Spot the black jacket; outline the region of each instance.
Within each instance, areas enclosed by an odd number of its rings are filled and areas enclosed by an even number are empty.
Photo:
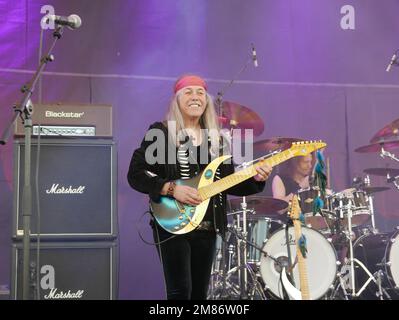
[[[149,195],[150,198],[155,201],[159,198],[161,189],[165,183],[172,180],[176,180],[181,178],[179,168],[180,164],[162,164],[158,163],[152,164],[148,164],[145,159],[145,155],[146,149],[156,140],[146,141],[144,137],[141,143],[140,147],[134,151],[131,160],[127,177],[129,183],[132,188],[138,191]],[[218,232],[223,236],[226,230],[227,225],[226,208],[226,194],[241,196],[245,196],[260,192],[264,189],[265,182],[257,182],[255,179],[251,178],[223,192],[221,195],[212,197],[208,209],[213,211],[213,218],[216,232]],[[166,163],[168,158],[168,132],[167,128],[162,122],[156,122],[150,126],[148,130],[153,129],[160,129],[164,133],[165,141],[162,152],[165,156]],[[222,163],[219,167],[220,169],[220,179],[234,172],[234,168],[233,164]],[[190,177],[199,174],[197,165],[190,164]],[[179,150],[175,147],[171,149],[169,145],[169,151],[176,152]],[[156,176],[148,174],[146,171],[152,172]],[[155,157],[158,154],[154,153]]]

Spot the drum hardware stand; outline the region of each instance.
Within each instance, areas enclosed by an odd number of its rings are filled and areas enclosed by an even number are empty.
[[[347,291],[345,287],[344,279],[342,271],[339,271],[337,274],[339,282],[335,290],[334,290],[329,298],[329,300],[335,300],[336,293],[337,293],[339,288],[341,287],[342,291],[343,291],[345,300],[349,300],[349,298],[350,294]]]
[[[295,281],[293,275],[293,271],[294,267],[292,261],[290,246],[289,231],[289,227],[294,225],[292,219],[288,218],[285,227],[285,233],[287,252],[288,262],[289,268],[286,268],[289,270],[287,270],[290,276],[291,280],[293,286],[295,286]]]
[[[242,212],[242,230],[240,224],[240,218],[237,214],[237,233],[231,232],[236,236],[237,242],[237,265],[236,269],[238,272],[239,281],[240,285],[240,299],[245,300],[253,298],[257,287],[261,288],[260,284],[257,280],[254,272],[248,264],[247,259],[247,244],[248,244],[256,248],[258,247],[247,240],[247,205],[245,196],[244,196],[241,204]],[[253,285],[253,290],[249,290],[248,283],[248,273],[251,277]],[[265,298],[260,289],[262,298],[266,299]],[[241,236],[238,236],[238,233],[241,233]]]
[[[389,152],[383,149],[385,148],[381,147],[380,157],[381,156],[383,158],[387,157],[395,161],[399,162],[399,160],[394,154]]]
[[[387,174],[387,181],[388,183],[392,182],[395,186],[397,190],[398,189],[399,191],[399,176],[392,177],[391,178],[389,174]]]
[[[376,227],[375,222],[374,207],[373,202],[373,198],[372,194],[368,194],[366,193],[368,198],[370,214],[371,216],[372,232],[373,234],[377,234],[378,233],[378,229]],[[369,175],[366,175],[364,182],[365,186],[370,186],[370,179]]]
[[[385,151],[383,147],[381,149],[380,156],[383,158],[387,157],[395,161],[399,162],[399,159],[393,154],[387,151]],[[399,191],[399,184],[398,179],[399,181],[399,176],[392,177],[391,178],[389,174],[387,174],[387,182],[390,183],[392,182]]]
[[[380,300],[384,300],[383,297],[384,293],[386,295],[389,300],[391,300],[391,298],[389,294],[387,292],[382,286],[382,279],[384,275],[384,273],[382,270],[378,270],[378,271],[374,273],[374,275],[377,279],[376,285],[377,283],[378,290],[376,294],[377,296]]]
[[[340,211],[342,215],[344,209],[348,210],[347,211],[348,231],[349,249],[350,273],[350,281],[352,292],[352,297],[359,297],[360,295],[372,280],[376,283],[378,283],[374,276],[360,260],[354,258],[353,248],[352,233],[353,235],[352,226],[352,205],[349,200],[347,205],[343,207],[343,195],[340,195],[339,202],[340,200]],[[362,267],[369,277],[362,287],[356,293],[355,278],[355,263]]]
[[[239,266],[238,272],[240,287],[240,295],[241,299],[247,300],[248,298],[246,290],[247,288],[247,268],[240,268],[243,266],[247,267],[247,252],[245,242],[238,238],[237,239],[237,246],[238,268]],[[247,205],[246,200],[244,195],[241,205],[242,211],[242,218],[243,216],[242,222],[243,226],[242,227],[242,235],[246,240],[247,234],[246,216],[247,210]],[[239,231],[241,230],[240,225],[240,218],[241,217],[237,216],[237,230]]]
[[[230,289],[232,285],[231,283],[227,283],[228,272],[231,268],[231,264],[234,253],[234,245],[231,244],[228,246],[229,262],[228,266],[226,266],[226,244],[228,243],[229,239],[228,233],[226,233],[226,238],[222,239],[220,251],[216,257],[216,263],[212,270],[210,285],[211,291],[208,295],[208,299],[216,300],[218,298],[224,300],[228,300],[229,296],[226,289],[228,288]],[[220,293],[217,292],[220,287]]]
[[[240,299],[253,299],[257,290],[261,299],[266,300],[261,283],[257,279],[255,272],[247,262],[246,251],[246,244],[247,244],[262,252],[267,257],[273,259],[276,263],[281,264],[276,259],[268,255],[264,250],[246,239],[246,213],[243,214],[243,225],[241,228],[240,217],[240,213],[243,211],[237,211],[237,223],[233,226],[226,226],[231,235],[235,235],[236,249],[234,245],[230,244],[228,248],[229,258],[227,267],[225,258],[226,252],[226,246],[227,240],[222,239],[221,253],[217,256],[221,262],[220,264],[216,266],[213,275],[216,275],[216,280],[211,279],[211,291],[208,295],[208,299],[231,299],[231,294],[239,295]],[[239,286],[229,279],[236,272],[238,273],[239,281]],[[237,266],[232,268],[232,264],[234,253],[235,251],[237,255]],[[249,288],[248,281],[248,273],[252,281],[251,282],[251,288]],[[245,198],[242,204],[242,206],[247,212]],[[222,293],[217,293],[219,288]]]
[[[243,299],[253,298],[257,287],[262,299],[266,301],[266,297],[262,291],[262,287],[257,278],[255,273],[249,264],[247,264],[246,255],[242,257],[242,252],[241,253],[241,259],[238,259],[238,265],[232,269],[228,271],[228,274],[238,271],[239,277],[241,274],[240,283],[240,298]],[[246,239],[246,235],[241,231],[241,227],[238,226],[234,228],[229,227],[229,231],[236,237],[237,243],[241,243],[237,247],[241,246],[242,251],[245,246],[246,244],[258,250],[266,257],[270,258],[282,268],[283,267],[280,261],[270,255],[261,248]],[[248,290],[248,285],[247,278],[242,275],[248,272],[251,277],[252,282],[253,286],[252,290]],[[236,250],[238,252],[241,250]],[[249,295],[246,293],[249,292]]]

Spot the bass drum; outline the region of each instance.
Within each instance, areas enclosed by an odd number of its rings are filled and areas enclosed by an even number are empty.
[[[362,262],[370,272],[372,274],[374,274],[380,270],[383,272],[382,282],[382,286],[393,299],[399,299],[399,230],[394,231],[396,232],[372,234],[364,234],[357,239],[354,244],[354,257]],[[360,295],[360,299],[370,300],[375,299],[379,299],[377,295],[378,289],[377,285],[372,280]],[[355,263],[356,285],[357,292],[365,283],[370,278],[365,271]],[[387,298],[384,294],[382,298],[386,299]]]
[[[337,257],[335,249],[332,245],[319,231],[306,227],[302,227],[302,234],[306,237],[307,245],[307,258],[305,259],[310,299],[314,300],[322,298],[331,288],[336,278],[337,270]],[[284,299],[281,277],[281,265],[288,266],[287,244],[285,227],[273,233],[267,241],[263,248],[266,253],[279,261],[279,264],[269,257],[261,256],[260,270],[261,276],[267,288],[273,295],[279,299]],[[296,255],[296,249],[294,228],[290,226],[289,231],[289,245],[291,258],[294,262]],[[296,264],[293,270],[295,285],[298,289],[300,282],[298,264]]]

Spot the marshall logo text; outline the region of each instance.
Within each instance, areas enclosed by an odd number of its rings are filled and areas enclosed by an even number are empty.
[[[46,189],[46,193],[49,194],[83,194],[85,190],[86,187],[84,186],[80,186],[76,188],[74,188],[71,186],[67,187],[63,186],[58,185],[60,184],[54,184],[54,182],[52,186],[50,189]]]
[[[67,292],[62,292],[64,291],[57,292],[58,288],[54,288],[49,291],[51,292],[43,297],[46,299],[82,299],[83,297],[84,290],[79,290],[75,292],[71,292],[69,289]]]

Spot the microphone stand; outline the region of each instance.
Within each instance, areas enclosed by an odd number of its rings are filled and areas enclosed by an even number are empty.
[[[56,44],[57,40],[61,38],[63,31],[63,26],[58,25],[53,33],[53,41],[48,51],[41,59],[37,70],[28,84],[23,85],[21,90],[24,95],[19,104],[14,107],[15,113],[11,121],[4,131],[0,142],[1,146],[6,144],[17,117],[20,116],[24,125],[25,142],[24,161],[24,184],[22,196],[23,228],[23,299],[28,301],[30,290],[29,282],[30,270],[30,226],[32,211],[32,198],[31,175],[31,146],[32,124],[31,116],[33,112],[33,106],[30,99],[34,91],[39,78],[47,63],[54,60],[54,56],[50,54]],[[40,271],[36,270],[36,275],[38,275]]]
[[[218,111],[219,117],[223,117],[223,106],[222,104],[224,95],[227,91],[239,77],[247,68],[252,59],[254,58],[250,57],[236,75],[234,76],[232,80],[219,91],[215,100],[216,107]],[[221,261],[223,278],[222,292],[224,293],[226,289],[226,279],[227,272],[226,268],[225,245],[224,241],[222,241],[222,257]],[[230,131],[230,138],[232,138],[232,132],[233,128],[231,128]]]
[[[217,107],[218,112],[220,117],[223,117],[223,108],[222,104],[223,98],[224,95],[227,91],[239,77],[247,68],[252,59],[252,61],[254,61],[254,57],[250,57],[243,66],[228,84],[223,87],[217,94],[217,96],[215,100],[215,103]]]

